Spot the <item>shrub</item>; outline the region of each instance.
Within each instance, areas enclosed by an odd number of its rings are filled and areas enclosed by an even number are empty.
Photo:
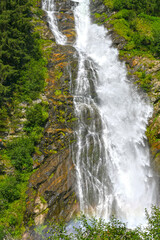
[[[18,185],[16,178],[14,176],[10,176],[12,177],[9,177],[5,180],[0,183],[0,197],[1,201],[5,202],[4,206],[5,205],[8,203],[6,202],[10,203],[20,198],[20,192],[17,186],[17,183]]]
[[[111,218],[110,222],[106,223],[102,219],[96,220],[98,219],[92,218],[88,219],[85,215],[82,215],[78,220],[78,224],[74,226],[79,226],[77,227],[73,227],[74,231],[75,232],[71,234],[67,234],[67,230],[66,226],[63,222],[58,225],[59,224],[52,224],[51,227],[47,233],[48,235],[47,239],[50,240],[57,240],[61,239],[66,240],[107,240],[113,240],[111,239],[117,240],[121,239],[126,240],[143,240],[148,240],[150,239],[159,240],[160,232],[160,208],[154,206],[153,205],[152,210],[150,215],[146,210],[146,216],[148,223],[147,227],[143,229],[139,228],[133,229],[129,229],[127,228],[125,223],[120,222],[120,221],[113,217]],[[42,234],[46,234],[46,230],[43,230]]]
[[[27,132],[31,132],[33,129],[34,128],[39,126],[40,127],[44,127],[45,124],[48,118],[47,106],[46,106],[43,104],[36,104],[32,107],[27,109],[26,113],[27,121],[25,124],[25,128]]]
[[[33,153],[34,149],[34,142],[30,139],[27,137],[21,137],[14,140],[7,145],[8,151],[8,155],[10,156],[11,160],[12,163],[15,168],[19,171],[25,170],[26,171],[30,171],[32,168],[32,159],[31,154]]]
[[[127,9],[131,9],[137,11],[137,13],[144,13],[153,15],[158,16],[160,11],[160,5],[159,1],[155,0],[114,0],[113,7],[114,10],[121,10],[125,8]]]
[[[147,225],[146,230],[143,235],[145,239],[150,239],[159,240],[160,234],[160,208],[155,206],[153,206],[152,209],[151,214],[148,213],[146,209],[146,215],[148,223],[148,227]]]
[[[0,226],[0,240],[3,240],[5,235],[5,231],[3,226]]]
[[[33,59],[32,59],[24,66],[24,70],[22,72],[21,70],[21,75],[19,83],[20,92],[22,92],[22,97],[21,95],[22,100],[28,100],[28,98],[35,99],[38,97],[39,97],[39,93],[43,90],[45,82],[44,80],[46,75],[45,61],[42,59],[38,61]]]

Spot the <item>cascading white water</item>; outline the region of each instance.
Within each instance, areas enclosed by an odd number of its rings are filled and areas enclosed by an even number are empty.
[[[55,14],[55,9],[54,0],[42,0],[42,9],[47,12],[48,20],[50,28],[58,44],[63,45],[65,45],[67,40],[66,36],[61,33],[58,28],[57,24],[57,20]]]
[[[75,24],[77,35],[77,39],[74,46],[79,54],[79,66],[78,75],[74,92],[74,100],[75,112],[79,120],[78,128],[76,132],[77,142],[73,153],[77,176],[77,190],[80,202],[81,211],[98,217],[102,217],[107,220],[114,214],[123,221],[128,223],[128,227],[134,227],[145,222],[145,217],[144,208],[150,209],[151,204],[156,204],[156,183],[150,165],[150,158],[149,151],[145,135],[146,126],[148,119],[152,113],[152,108],[147,100],[137,92],[136,88],[127,79],[127,72],[124,64],[118,60],[118,51],[112,47],[112,42],[110,38],[107,34],[107,30],[103,27],[91,23],[89,7],[90,0],[74,0],[79,4],[74,8]],[[54,0],[43,0],[43,7],[48,13],[50,26],[59,44],[66,44],[66,38],[59,32],[54,14]]]
[[[91,23],[89,8],[89,0],[75,1],[80,3],[74,10],[77,35],[77,40],[75,46],[79,54],[79,69],[75,94],[75,105],[76,113],[79,119],[79,128],[77,131],[77,140],[76,159],[75,163],[77,171],[77,179],[81,210],[108,219],[111,214],[115,214],[120,220],[127,222],[129,227],[133,227],[144,222],[145,216],[144,209],[149,208],[156,203],[156,183],[150,165],[150,157],[145,135],[146,126],[148,119],[152,113],[152,108],[147,100],[139,94],[136,89],[127,79],[127,72],[124,64],[118,60],[118,51],[112,47],[112,43],[104,27]],[[92,97],[91,91],[95,88],[96,96]],[[92,72],[89,77],[88,71]],[[91,119],[87,122],[86,117]]]

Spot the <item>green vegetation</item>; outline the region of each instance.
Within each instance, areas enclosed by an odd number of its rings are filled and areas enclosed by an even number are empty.
[[[116,10],[128,9],[129,10],[134,10],[138,13],[143,13],[155,16],[158,16],[160,13],[160,5],[159,1],[155,0],[114,0],[113,3],[113,9]]]
[[[27,133],[32,135],[32,137],[35,132],[39,138],[38,134],[41,133],[45,124],[47,119],[48,119],[48,103],[43,102],[40,104],[36,104],[31,107],[27,109],[26,114],[27,121],[25,123],[25,129]]]
[[[154,17],[143,14],[141,12],[138,16],[134,10],[130,10],[124,9],[114,15],[110,23],[114,25],[113,26],[115,30],[120,36],[124,37],[127,42],[126,46],[125,46],[124,50],[129,50],[136,49],[149,52],[155,56],[159,56],[160,52],[160,22],[160,18],[158,17]]]
[[[155,57],[159,57],[160,53],[160,15],[159,17],[160,11],[160,5],[159,1],[153,0],[116,0],[112,1],[108,0],[104,0],[104,4],[112,11],[116,11],[116,13],[109,17],[106,13],[100,14],[95,14],[97,21],[102,23],[107,21],[114,26],[113,28],[117,34],[125,39],[127,43],[124,48],[129,53],[135,49],[139,51],[148,52],[155,56]]]
[[[35,6],[41,1],[33,0],[2,0],[0,3],[0,87],[0,138],[3,139],[3,149],[0,145],[0,219],[0,240],[7,236],[7,238],[21,239],[21,234],[25,231],[24,220],[26,197],[26,193],[29,178],[33,171],[33,165],[32,154],[38,151],[36,145],[41,139],[44,127],[48,117],[48,104],[41,100],[39,104],[32,101],[40,97],[41,92],[44,90],[47,70],[46,67],[46,61],[42,54],[42,41],[38,32],[34,30],[33,12],[39,16],[43,14],[42,10]],[[22,125],[21,134],[14,133],[15,137],[4,140],[10,126],[16,129],[21,117],[25,120]],[[25,110],[22,113],[21,109]]]
[[[152,211],[150,215],[146,210],[146,216],[148,224],[146,228],[142,229],[139,227],[135,229],[128,229],[125,224],[113,217],[112,218],[109,223],[105,223],[102,219],[98,220],[94,218],[87,219],[83,214],[78,220],[78,226],[80,227],[74,227],[74,232],[76,233],[67,234],[67,231],[66,226],[63,222],[59,224],[52,224],[51,226],[51,230],[48,231],[48,232],[50,236],[46,239],[51,240],[57,240],[61,239],[66,240],[86,240],[84,239],[91,240],[121,240],[119,239],[125,240],[129,240],[133,239],[138,240],[159,239],[160,231],[160,209],[155,207],[152,207]],[[45,230],[44,226],[42,227],[37,229],[39,233],[40,234],[46,234],[46,230]]]
[[[0,108],[5,105],[5,110],[2,111],[0,117],[0,123],[6,119],[10,117],[11,105],[8,104],[13,103],[17,98],[19,102],[24,101],[30,101],[37,98],[44,87],[44,81],[46,74],[46,69],[45,67],[46,63],[43,58],[40,47],[40,38],[38,33],[32,31],[33,27],[31,21],[31,5],[32,1],[26,0],[17,1],[17,0],[8,1],[2,0],[0,4],[0,30],[1,28],[0,37],[0,103]],[[5,129],[1,126],[1,135]]]
[[[34,151],[34,142],[28,137],[23,137],[16,139],[11,142],[8,143],[7,148],[6,154],[10,157],[12,165],[16,168],[15,169],[21,172],[21,171],[25,171],[30,172],[32,169],[32,160],[31,155]]]

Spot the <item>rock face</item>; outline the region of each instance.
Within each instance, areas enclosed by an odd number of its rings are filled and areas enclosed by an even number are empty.
[[[48,77],[46,80],[45,98],[49,105],[49,119],[45,127],[44,134],[42,139],[38,147],[40,151],[33,156],[35,172],[32,175],[29,181],[29,187],[27,193],[26,224],[29,218],[34,219],[35,225],[42,224],[47,220],[54,220],[59,221],[61,218],[68,222],[79,210],[79,206],[74,187],[75,179],[74,165],[72,161],[71,152],[69,148],[74,140],[74,134],[73,134],[76,123],[76,119],[74,115],[73,98],[70,93],[72,88],[71,81],[73,82],[76,77],[77,69],[77,61],[76,52],[74,48],[70,46],[59,46],[55,43],[54,38],[48,27],[47,23],[45,22],[46,16],[44,16],[44,20],[36,20],[36,30],[38,30],[44,42],[43,46],[43,50],[48,61]],[[70,42],[73,41],[75,34],[73,30],[73,19],[68,8],[67,11],[67,1],[63,2],[60,6],[58,0],[55,5],[61,7],[61,12],[65,12],[65,17],[71,19],[67,23],[67,27],[65,28],[62,22],[61,27],[66,34]],[[36,239],[34,238],[27,238],[25,234],[23,239]],[[61,13],[59,16],[60,21],[62,21]]]
[[[106,6],[104,5],[103,0],[93,0],[92,2],[91,0],[90,8],[92,13],[97,13],[102,14],[100,13],[108,12],[108,10]]]
[[[73,14],[72,7],[76,5],[76,3],[72,1],[68,0],[64,0],[62,1],[56,0],[55,3],[55,9],[56,13],[55,14],[58,21],[58,26],[60,31],[65,35],[66,35],[68,42],[67,40],[67,44],[73,44],[75,40],[76,33],[75,32],[74,16]]]

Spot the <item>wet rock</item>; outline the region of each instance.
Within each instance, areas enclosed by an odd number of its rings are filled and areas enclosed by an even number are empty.
[[[55,43],[50,42],[49,48],[51,48],[51,52],[48,61],[48,77],[46,80],[47,85],[45,91],[45,96],[42,97],[49,103],[49,119],[45,127],[43,137],[38,147],[41,152],[34,154],[34,169],[38,169],[33,173],[29,181],[29,187],[27,193],[26,222],[26,224],[29,218],[33,218],[36,225],[44,223],[46,219],[59,221],[62,217],[65,221],[69,221],[79,210],[79,206],[75,191],[75,171],[70,152],[69,147],[74,138],[73,132],[76,125],[76,119],[74,115],[73,100],[73,96],[69,93],[72,91],[71,80],[74,80],[77,76],[77,54],[74,48],[70,46],[60,46]],[[40,34],[44,40],[46,36],[46,32],[49,32],[48,28],[43,22],[43,33]]]
[[[112,39],[113,45],[115,47],[119,50],[125,49],[124,48],[126,44],[127,43],[125,39],[121,37],[117,34],[115,32],[109,31],[109,33]]]
[[[69,44],[73,44],[75,40],[76,34],[75,30],[74,17],[72,9],[78,3],[69,0],[67,1],[55,1],[55,14],[58,21],[58,26],[60,30],[67,38],[68,45]]]
[[[90,8],[92,13],[97,13],[102,14],[100,13],[108,12],[108,10],[106,6],[104,4],[102,0],[93,0],[95,1],[91,1]]]

